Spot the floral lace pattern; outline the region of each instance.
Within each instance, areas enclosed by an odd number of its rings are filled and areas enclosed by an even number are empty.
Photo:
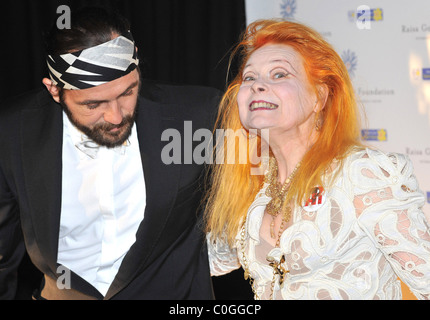
[[[331,189],[325,191],[324,202],[313,211],[299,207],[294,209],[292,226],[283,232],[279,248],[273,248],[260,238],[260,229],[265,207],[270,199],[265,194],[266,185],[260,190],[248,212],[245,228],[245,247],[241,246],[241,237],[239,231],[235,248],[229,248],[223,241],[209,242],[209,257],[212,275],[221,275],[238,268],[245,263],[254,282],[253,287],[256,298],[295,299],[401,299],[401,288],[398,276],[419,299],[430,299],[430,233],[426,218],[421,209],[425,201],[424,195],[419,191],[411,162],[406,156],[399,154],[385,154],[379,151],[367,149],[355,152],[346,159],[342,170]],[[289,271],[280,286],[279,275],[274,274],[273,269],[263,257],[268,256],[279,262],[284,257],[283,268]]]

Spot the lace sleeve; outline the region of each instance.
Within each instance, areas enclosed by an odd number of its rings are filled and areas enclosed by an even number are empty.
[[[237,269],[241,266],[238,259],[237,252],[236,248],[231,248],[225,240],[219,238],[213,241],[208,233],[207,238],[209,261],[211,276],[220,276],[228,273],[233,271]]]
[[[411,290],[420,299],[430,299],[430,235],[428,223],[422,210],[425,200],[423,193],[419,190],[417,181],[413,173],[413,167],[411,161],[406,156],[399,154],[391,154],[387,155],[377,151],[368,150],[366,154],[352,164],[351,176],[354,182],[354,204],[359,223],[375,244],[383,253],[397,275]]]

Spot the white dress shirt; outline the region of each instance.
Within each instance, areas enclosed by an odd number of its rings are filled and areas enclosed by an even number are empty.
[[[74,272],[94,286],[101,294],[105,295],[118,271],[124,257],[135,240],[135,236],[138,228],[143,219],[146,202],[146,196],[142,165],[135,124],[127,145],[112,149],[100,147],[94,159],[89,156],[75,146],[85,136],[71,124],[67,116],[63,114],[64,125],[63,140],[63,157],[62,200],[58,256],[58,262]]]

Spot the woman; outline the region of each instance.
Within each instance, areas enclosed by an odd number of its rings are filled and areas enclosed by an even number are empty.
[[[230,85],[221,103],[218,120],[219,128],[259,132],[258,137],[248,136],[250,146],[255,149],[268,145],[270,150],[270,163],[265,175],[251,175],[252,163],[214,166],[208,195],[207,222],[211,270],[213,275],[221,275],[243,266],[246,278],[250,277],[255,299],[401,299],[400,277],[420,299],[430,298],[430,233],[422,208],[425,201],[423,194],[419,191],[410,160],[401,154],[387,154],[367,148],[360,143],[359,114],[348,73],[341,59],[320,35],[306,26],[288,21],[264,20],[250,24],[234,53],[240,55],[241,62],[239,73]],[[227,158],[237,157],[238,148],[227,148]]]

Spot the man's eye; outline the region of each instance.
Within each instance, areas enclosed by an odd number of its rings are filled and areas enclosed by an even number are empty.
[[[99,103],[95,103],[93,104],[87,104],[87,108],[92,109],[97,109],[95,108],[99,107],[100,104]]]

